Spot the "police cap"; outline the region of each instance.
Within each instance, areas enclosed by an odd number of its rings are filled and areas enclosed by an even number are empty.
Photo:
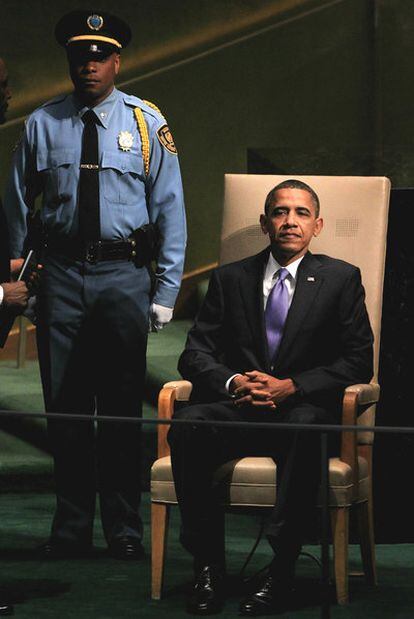
[[[103,56],[116,52],[120,53],[121,49],[126,47],[130,41],[131,37],[131,31],[128,25],[124,21],[117,17],[108,13],[92,10],[77,10],[69,13],[62,17],[57,24],[55,30],[55,36],[59,44],[66,47],[69,55],[82,53],[102,55]]]

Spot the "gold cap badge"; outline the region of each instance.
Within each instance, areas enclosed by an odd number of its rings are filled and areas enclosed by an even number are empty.
[[[95,14],[91,15],[87,18],[87,24],[90,29],[95,31],[99,31],[102,27],[104,22],[102,16]]]

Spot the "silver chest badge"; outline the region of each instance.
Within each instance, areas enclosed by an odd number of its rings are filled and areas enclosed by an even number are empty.
[[[128,131],[121,131],[118,136],[118,142],[119,148],[123,151],[130,151],[132,147],[133,143],[133,135]]]

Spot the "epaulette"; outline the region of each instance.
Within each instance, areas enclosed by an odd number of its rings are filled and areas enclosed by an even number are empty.
[[[64,94],[56,96],[52,99],[47,101],[40,106],[40,108],[49,107],[47,106],[53,105],[59,103],[63,101],[67,98],[68,95]]]
[[[145,119],[144,112],[148,113],[156,117],[157,119],[162,121],[162,125],[158,129],[156,135],[162,146],[168,151],[173,154],[178,154],[170,131],[167,125],[166,120],[159,108],[153,103],[147,100],[142,100],[135,97],[128,96],[124,99],[127,104],[134,103],[134,114],[141,140],[143,161],[145,174],[148,177],[150,168],[150,143],[148,127]]]
[[[138,97],[134,95],[130,95],[125,93],[120,93],[123,95],[123,99],[126,104],[134,107],[141,104],[142,100]]]
[[[142,100],[152,109],[156,110],[163,121],[163,125],[157,129],[157,137],[162,146],[171,154],[177,155],[177,151],[172,134],[167,124],[167,122],[164,116],[158,107],[153,103],[147,100]]]
[[[158,112],[158,113],[165,122],[166,122],[166,120],[160,109],[153,103],[147,100],[143,100],[144,103],[148,106],[154,110]]]
[[[144,112],[148,114],[157,120],[165,122],[165,118],[155,104],[153,104],[134,95],[128,95],[124,94],[124,102],[128,105],[134,107],[139,107]]]

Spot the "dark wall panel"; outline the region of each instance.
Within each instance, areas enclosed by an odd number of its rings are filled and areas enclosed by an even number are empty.
[[[197,1],[198,11],[190,11],[186,2],[122,1],[116,5],[119,13],[130,18],[136,35],[132,48],[125,51],[124,68],[119,82],[129,80],[125,90],[153,101],[164,111],[171,126],[181,156],[189,224],[187,270],[216,261],[220,226],[223,177],[225,172],[246,172],[248,148],[278,148],[287,153],[329,152],[333,160],[342,149],[354,154],[372,150],[370,70],[372,49],[370,35],[372,23],[369,0],[244,2],[234,0],[230,3]],[[66,0],[50,6],[39,1],[16,3],[7,0],[10,18],[6,24],[4,41],[17,40],[2,53],[8,59],[15,89],[14,106],[19,113],[38,99],[41,92],[49,96],[58,90],[68,88],[64,52],[54,44],[52,31],[55,21],[64,11],[83,5],[77,0],[70,3]],[[205,51],[202,57],[148,77],[134,63],[141,55],[150,60],[152,51],[161,58],[163,39],[172,59],[187,57],[179,43],[194,41],[191,53]],[[13,113],[10,124],[0,129],[1,186],[3,185],[11,150],[19,134],[19,123],[13,124]],[[214,45],[222,42],[227,27],[227,44],[214,52]],[[300,5],[311,12],[298,15],[292,10]],[[36,26],[23,16],[36,13]],[[234,38],[242,33],[246,38],[234,45]],[[112,3],[100,1],[98,7],[110,8]],[[260,35],[248,37],[264,27]],[[291,7],[290,11],[281,12],[281,7]],[[158,67],[158,71],[165,66],[166,58]],[[17,38],[16,33],[20,28],[22,35]]]
[[[414,3],[403,0],[377,0],[377,69],[378,81],[377,104],[377,171],[389,176],[396,187],[414,186],[414,153],[413,146],[414,124],[413,104],[414,98]]]

